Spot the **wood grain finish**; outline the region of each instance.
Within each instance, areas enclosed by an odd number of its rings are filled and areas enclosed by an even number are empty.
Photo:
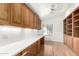
[[[67,44],[67,36],[68,35],[64,34],[64,43]]]
[[[73,43],[72,39],[73,40],[72,36],[70,36],[66,35],[66,43],[71,49],[72,47],[72,41]]]
[[[5,4],[0,4],[0,18],[3,20],[8,21],[7,16],[8,18],[8,4],[3,3]]]
[[[64,40],[66,45],[67,45],[74,50],[77,54],[78,56],[79,54],[79,46],[78,48],[79,42],[79,6],[71,13],[69,13],[71,14],[67,16],[64,20],[64,35],[65,33]]]
[[[76,55],[69,47],[64,44],[60,42],[47,41],[45,41],[45,45],[42,45],[42,47],[40,53],[39,52],[38,56],[76,56]]]
[[[12,18],[13,17],[12,23],[16,25],[17,27],[18,25],[21,26],[23,24],[22,19],[22,10],[21,6],[22,8],[21,4],[13,4],[13,7],[12,5],[13,8],[12,10],[13,14]]]
[[[36,56],[40,51],[42,45],[45,45],[40,43],[43,42],[41,40],[43,39],[44,40],[43,36],[42,38],[32,44],[23,50],[16,54],[16,56]]]
[[[40,40],[40,44],[43,45],[44,45],[45,41],[43,36]]]
[[[77,54],[78,56],[79,54],[79,38],[75,37],[74,36],[73,43],[73,49]]]
[[[5,3],[1,3],[0,6],[0,24],[2,25],[6,25],[4,24],[8,25],[10,21],[10,18],[9,20],[10,16],[10,12],[8,11],[10,11],[9,4]]]
[[[38,26],[42,23],[38,23],[40,19],[38,19],[39,17],[34,11],[25,4],[21,3],[8,3],[10,4],[6,3],[7,4],[0,4],[0,24],[5,25],[9,24],[7,25],[9,25],[21,27],[27,28],[40,29],[42,28],[38,28],[41,26]]]

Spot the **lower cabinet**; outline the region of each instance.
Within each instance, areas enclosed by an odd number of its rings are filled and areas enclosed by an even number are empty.
[[[72,36],[66,35],[64,37],[65,41],[64,39],[66,45],[71,48],[72,48],[73,40]]]
[[[4,24],[9,25],[9,22],[1,20],[0,21],[0,25],[6,25]]]
[[[72,47],[73,40],[72,36],[67,35],[67,44],[71,49]]]
[[[28,47],[24,49],[24,50],[17,54],[15,55],[18,56],[35,56],[40,52],[41,46],[41,41],[42,43],[41,39],[43,38],[40,39]]]
[[[75,51],[78,56],[79,54],[79,38],[74,37],[73,40],[73,47],[74,53]]]
[[[67,44],[67,37],[66,39],[67,35],[64,35],[64,43]]]
[[[37,49],[38,45],[37,47],[37,42],[33,44],[27,48],[22,51],[22,56],[27,56],[25,55],[29,56],[32,56],[37,54]]]
[[[40,44],[43,45],[44,45],[44,38],[43,36],[40,40]]]

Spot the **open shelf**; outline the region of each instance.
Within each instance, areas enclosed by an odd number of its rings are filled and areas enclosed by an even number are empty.
[[[79,21],[76,21],[74,24],[74,28],[77,27],[79,27]]]
[[[67,24],[68,26],[71,25],[72,27],[72,23]]]
[[[72,32],[67,32],[67,35],[72,36]]]
[[[78,27],[74,29],[74,37],[79,37],[79,27]]]
[[[73,29],[74,29],[73,35],[74,33],[74,37],[78,37],[79,39],[79,8],[78,8],[73,12],[74,16],[73,19],[74,17],[73,21],[74,19],[73,23],[74,23]]]
[[[74,14],[74,17],[79,16],[79,13],[75,14],[77,15]]]
[[[74,26],[74,28],[79,28],[79,26]]]
[[[63,33],[71,36],[72,36],[72,14],[71,14],[68,16],[67,17],[64,21],[64,30],[65,32]]]
[[[64,21],[64,34],[66,34],[66,18]]]
[[[66,30],[65,28],[66,34],[64,36],[64,41],[66,45],[73,49],[74,52],[78,54],[76,55],[79,55],[79,6],[74,10],[73,11],[73,12],[65,18],[66,20]],[[65,25],[64,24],[64,26],[65,26]]]
[[[79,7],[77,8],[70,14],[65,18],[64,23],[64,34],[66,34],[72,36],[73,33],[74,37],[79,37]]]
[[[79,19],[75,20],[73,21],[75,22],[79,22]]]
[[[72,14],[71,13],[70,15],[66,17],[69,19],[73,18],[72,17]]]
[[[74,12],[75,17],[79,12],[79,8],[77,8]]]
[[[72,18],[68,19],[67,18],[67,23],[72,23]]]
[[[74,17],[74,22],[78,21],[79,19],[79,15],[78,15]]]

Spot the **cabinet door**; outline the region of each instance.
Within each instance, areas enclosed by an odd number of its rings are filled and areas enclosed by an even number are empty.
[[[24,27],[29,27],[29,12],[30,12],[28,7],[24,4],[22,4],[22,16]]]
[[[67,44],[67,38],[65,34],[64,37],[64,43]]]
[[[34,28],[34,21],[33,23],[34,18],[33,17],[34,13],[32,12],[31,11],[30,18],[30,24],[31,28]]]
[[[38,50],[37,52],[38,48],[38,44],[37,46],[38,42],[36,42],[34,43],[23,51],[22,54],[24,55],[25,53],[26,56],[30,56],[37,55]]]
[[[79,54],[79,38],[74,37],[73,40],[73,49],[77,54],[78,56]]]
[[[9,18],[10,14],[10,8],[9,4],[5,3],[0,3],[0,24],[8,24],[10,20]]]
[[[35,29],[37,29],[37,17],[36,15],[35,24]]]
[[[38,19],[39,23],[38,24],[38,28],[40,31],[41,27],[41,21],[42,20]]]
[[[33,24],[33,29],[35,29],[35,14],[33,12],[33,21],[32,19],[33,23],[32,26]]]
[[[72,36],[68,36],[67,34],[66,39],[67,37],[66,41],[67,45],[71,48],[72,48]]]
[[[22,6],[21,8],[22,5],[18,3],[14,3],[13,6],[13,10],[12,11],[13,13],[12,18],[13,16],[12,23],[15,25],[20,25],[21,26],[23,22],[22,19]]]
[[[36,15],[35,24],[35,29],[37,29],[37,17]]]

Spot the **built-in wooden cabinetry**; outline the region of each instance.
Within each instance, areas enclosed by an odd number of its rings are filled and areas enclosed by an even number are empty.
[[[16,56],[37,56],[40,51],[42,45],[44,45],[44,37],[41,38],[29,46],[18,53],[17,52]]]
[[[66,45],[72,48],[74,52],[76,52],[77,55],[79,55],[79,5],[73,12],[64,19],[64,41]]]
[[[9,9],[10,5],[10,4],[1,3],[0,6],[0,25],[9,24],[10,22],[10,7]]]
[[[5,25],[9,24],[8,25],[23,27],[27,28],[40,29],[42,28],[39,26],[41,23],[39,23],[40,19],[38,15],[30,8],[25,4],[23,3],[7,3],[3,4],[4,3],[0,4],[0,24]]]
[[[14,14],[10,17],[12,17],[12,21],[11,19],[13,25],[18,26],[22,26],[23,25],[22,12],[22,5],[20,4],[12,4],[11,6],[12,10],[11,8],[11,13]]]

